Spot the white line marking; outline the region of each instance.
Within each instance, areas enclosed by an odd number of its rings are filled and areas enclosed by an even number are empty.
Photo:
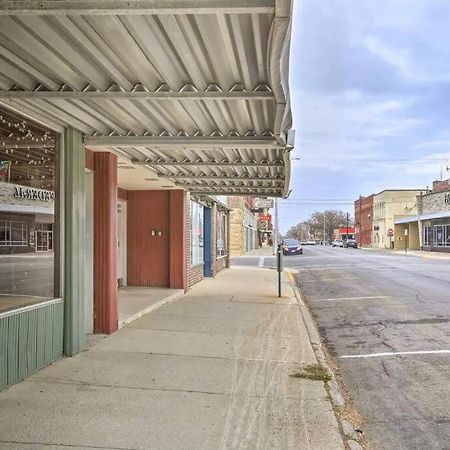
[[[383,299],[392,298],[389,296],[367,296],[363,297],[348,297],[336,298],[316,299],[311,299],[312,301],[317,302],[335,301],[348,300],[355,300],[374,299]]]
[[[412,355],[416,355],[439,354],[450,354],[450,350],[433,350],[429,351],[416,351],[394,352],[389,352],[369,354],[355,355],[348,355],[340,356],[337,358],[344,359],[368,358],[375,357],[389,356]]]
[[[266,259],[262,256],[263,257],[260,257],[258,266],[259,268],[263,268],[264,266],[264,259]]]

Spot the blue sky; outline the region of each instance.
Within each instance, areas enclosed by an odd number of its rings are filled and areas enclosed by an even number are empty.
[[[435,0],[296,0],[294,8],[294,18],[291,49],[290,85],[296,144],[293,165],[290,199],[279,203],[280,228],[283,233],[291,226],[307,218],[314,210],[339,209],[353,213],[352,199],[390,188],[424,188],[440,177],[441,165],[445,179],[450,175],[445,169],[445,160],[450,158],[450,1]]]

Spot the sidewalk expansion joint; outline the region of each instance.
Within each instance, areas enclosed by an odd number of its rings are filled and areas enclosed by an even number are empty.
[[[82,444],[70,444],[60,443],[52,442],[54,443],[31,441],[24,441],[2,440],[0,439],[0,444],[9,444],[32,445],[36,445],[52,447],[59,446],[59,447],[76,448],[83,448],[88,450],[93,449],[97,449],[102,450],[100,449],[111,450],[139,450],[138,448],[132,447],[124,447],[98,446],[94,446]]]
[[[252,362],[265,362],[269,363],[290,364],[294,364],[303,363],[303,361],[297,362],[299,361],[279,360],[272,359],[254,358],[241,358],[237,357],[215,356],[204,355],[182,354],[168,353],[150,352],[128,351],[115,350],[105,349],[96,349],[95,352],[101,351],[104,352],[111,352],[128,354],[141,355],[150,355],[170,357],[185,358],[200,358],[204,359],[225,360],[233,361]]]

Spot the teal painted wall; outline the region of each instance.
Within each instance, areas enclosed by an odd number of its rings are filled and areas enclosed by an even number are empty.
[[[64,307],[62,300],[41,306],[37,305],[34,309],[14,313],[0,319],[0,390],[24,378],[33,372],[56,360],[62,355],[63,345],[63,321]]]

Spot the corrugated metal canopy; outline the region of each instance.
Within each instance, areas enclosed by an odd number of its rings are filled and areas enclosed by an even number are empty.
[[[289,153],[293,146],[288,86],[288,68],[292,4],[290,0],[207,0],[200,2],[192,0],[102,1],[0,1],[0,105],[21,112],[55,129],[71,126],[84,132],[87,148],[110,150],[139,164],[191,191],[213,194],[234,194],[284,196],[288,191],[290,167]]]

